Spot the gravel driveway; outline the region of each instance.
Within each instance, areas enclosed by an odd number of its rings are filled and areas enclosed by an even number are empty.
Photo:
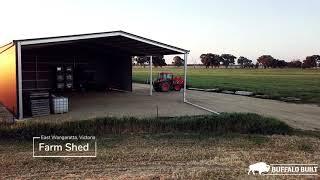
[[[243,96],[226,94],[209,92],[195,91],[188,90],[188,101],[202,106],[218,112],[250,112],[260,114],[262,115],[275,117],[285,122],[291,126],[295,128],[310,130],[320,130],[320,107],[316,105],[304,104],[299,104],[289,103],[273,100],[255,98]]]

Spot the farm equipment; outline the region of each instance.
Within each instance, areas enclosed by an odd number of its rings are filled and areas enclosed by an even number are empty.
[[[153,83],[153,87],[155,91],[160,92],[167,92],[170,90],[180,91],[183,87],[184,86],[184,82],[183,78],[182,78],[178,76],[174,76],[173,73],[164,72],[160,72],[158,77]]]

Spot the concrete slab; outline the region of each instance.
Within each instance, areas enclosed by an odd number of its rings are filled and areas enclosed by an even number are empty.
[[[73,93],[68,95],[70,103],[69,112],[65,114],[59,114],[42,117],[32,118],[35,121],[46,121],[55,122],[90,119],[98,117],[104,117],[108,116],[119,117],[132,116],[141,118],[142,117],[157,117],[157,107],[158,109],[158,116],[170,116],[168,117],[187,115],[193,115],[210,114],[208,112],[187,104],[183,103],[183,93],[172,91],[168,93],[154,92],[153,96],[149,96],[149,90],[147,85],[141,84],[133,84],[133,92],[118,92],[114,91],[106,93],[106,92]]]

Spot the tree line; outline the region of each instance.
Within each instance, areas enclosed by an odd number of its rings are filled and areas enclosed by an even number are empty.
[[[245,57],[241,56],[237,58],[237,57],[231,54],[223,54],[219,55],[217,54],[207,53],[200,56],[201,63],[207,68],[211,67],[211,68],[215,67],[215,68],[223,66],[227,68],[231,65],[233,65],[237,62],[238,66],[239,64],[241,68],[256,68],[260,67],[267,68],[283,68],[287,67],[292,68],[307,68],[320,67],[320,55],[315,55],[307,56],[305,60],[301,61],[302,60],[293,60],[289,62],[284,60],[280,60],[275,58],[270,55],[263,55],[259,57],[255,63],[251,60]],[[135,56],[132,60],[133,64],[137,64],[145,67],[150,61],[150,57],[146,56]],[[153,56],[153,66],[158,67],[166,66],[167,64],[163,56]],[[179,67],[184,65],[184,60],[179,56],[175,56],[172,61],[172,65]]]
[[[318,67],[320,64],[320,55],[317,55],[307,56],[305,60],[302,61],[298,60],[294,60],[290,62],[286,62],[285,60],[281,60],[275,59],[271,56],[269,55],[263,55],[257,59],[257,62],[261,64],[264,68],[282,68],[286,67],[297,68],[311,68]]]
[[[149,65],[150,59],[150,57],[148,56],[136,56],[132,58],[132,62],[133,64],[137,64],[144,67],[147,65]],[[158,67],[168,66],[163,56],[162,55],[160,56],[152,56],[152,62],[153,66]],[[172,65],[179,67],[183,65],[184,65],[184,61],[180,56],[176,56],[173,58]]]
[[[136,56],[132,58],[132,63],[135,64],[135,63],[144,67],[149,64],[150,60],[150,56]],[[152,56],[152,58],[153,66],[158,67],[166,66],[167,64],[164,58],[164,56],[160,55],[162,56]]]
[[[264,68],[283,68],[287,67],[294,68],[311,68],[320,66],[320,55],[317,55],[307,56],[305,60],[302,61],[298,60],[294,60],[290,62],[288,62],[284,60],[280,60],[275,58],[270,55],[263,55],[258,58],[255,64],[254,65],[253,61],[245,57],[241,56],[238,58],[233,55],[229,54],[224,54],[220,55],[209,53],[205,54],[202,54],[200,57],[202,63],[206,68],[213,67],[225,66],[227,68],[231,65],[235,65],[235,61],[237,58],[237,64],[242,68],[259,68],[257,67],[261,66]]]

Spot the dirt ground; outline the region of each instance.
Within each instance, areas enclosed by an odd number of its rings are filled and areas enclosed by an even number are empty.
[[[65,114],[51,115],[46,117],[36,118],[33,120],[46,121],[58,121],[75,120],[88,119],[97,117],[114,116],[120,117],[124,116],[147,117],[156,117],[158,108],[158,116],[173,116],[190,115],[209,114],[209,112],[187,104],[182,102],[182,92],[174,92],[164,93],[154,92],[152,97],[148,95],[149,92],[148,85],[142,84],[133,84],[133,92],[83,93],[70,94],[70,112]],[[191,102],[218,112],[249,112],[278,118],[293,127],[308,130],[320,130],[320,107],[316,105],[287,103],[274,100],[261,99],[242,96],[233,95],[209,92],[194,91],[188,90],[187,100]]]
[[[308,164],[320,163],[320,138],[291,136],[247,136],[207,137],[187,135],[167,134],[161,135],[142,135],[120,136],[112,136],[98,139],[98,153],[96,158],[32,158],[32,141],[15,142],[9,141],[4,142],[0,140],[0,179],[110,179],[229,179],[303,179],[308,178],[305,176],[271,176],[247,175],[249,165],[258,162],[265,162],[269,164],[291,163]],[[315,176],[310,176],[309,179],[315,179],[320,178]]]

